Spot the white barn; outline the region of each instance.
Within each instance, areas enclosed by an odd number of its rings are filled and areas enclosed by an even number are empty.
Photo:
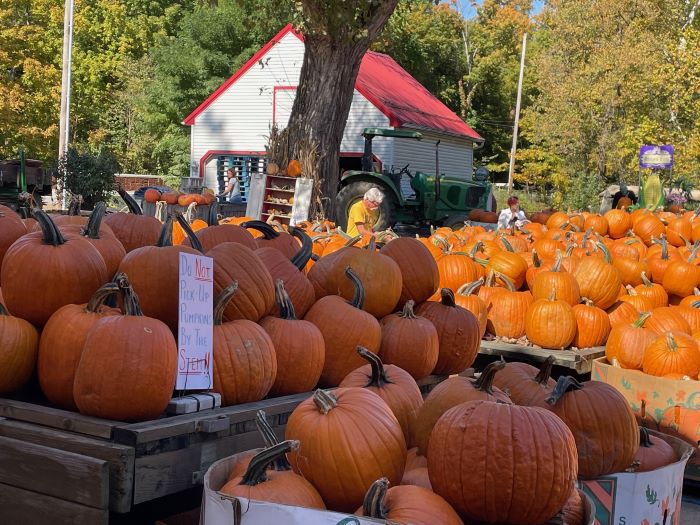
[[[274,121],[281,129],[287,125],[296,92],[304,55],[304,39],[290,24],[283,29],[190,114],[182,123],[191,127],[191,177],[202,177],[204,185],[213,189],[222,188],[224,171],[232,165],[243,181],[244,196],[250,174],[263,170],[266,138]],[[407,164],[412,172],[435,173],[435,142],[439,139],[440,170],[444,175],[471,178],[474,146],[484,142],[480,136],[387,55],[370,51],[363,58],[341,147],[341,169],[359,169],[365,142],[360,132],[367,127],[386,127],[422,131],[423,141],[376,137],[373,142],[374,161],[383,169],[399,169]],[[405,176],[405,195],[412,193]]]

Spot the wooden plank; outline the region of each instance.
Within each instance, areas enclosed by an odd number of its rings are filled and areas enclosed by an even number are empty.
[[[212,463],[225,457],[262,446],[262,441],[258,431],[232,436],[228,436],[217,440],[194,444],[186,448],[161,454],[139,457],[135,460],[134,504],[145,502],[192,488],[201,484],[206,471]],[[284,438],[284,428],[279,427],[274,430],[280,438]]]
[[[59,525],[77,524],[86,525],[104,525],[108,523],[109,513],[107,509],[97,509],[8,485],[0,483],[0,521],[4,524]]]
[[[482,341],[479,353],[483,355],[494,355],[513,358],[517,359],[525,357],[535,361],[542,362],[551,355],[555,358],[554,364],[560,366],[570,368],[575,370],[579,373],[586,373],[591,371],[593,360],[605,355],[605,351],[604,347],[598,347],[579,350],[551,350],[501,342],[499,341]]]
[[[50,427],[79,433],[110,440],[113,428],[126,424],[122,422],[118,422],[104,419],[85,416],[77,413],[10,399],[0,398],[0,415],[12,419],[31,423],[35,423]]]
[[[107,509],[109,500],[108,491],[108,466],[106,461],[35,444],[4,437],[0,437],[0,483],[22,488],[50,496],[100,509]]]
[[[0,418],[0,436],[6,437],[88,456],[107,461],[109,466],[109,509],[114,512],[125,513],[130,511],[132,502],[135,452],[134,448],[76,434],[22,422]]]

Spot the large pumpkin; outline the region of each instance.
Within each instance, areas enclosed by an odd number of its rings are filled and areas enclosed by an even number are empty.
[[[567,348],[573,340],[577,329],[577,322],[571,306],[567,302],[557,299],[554,289],[548,299],[539,299],[533,302],[528,308],[525,315],[525,332],[530,342],[543,348],[560,349]]]
[[[469,311],[456,305],[453,291],[444,287],[441,291],[441,302],[427,301],[418,308],[416,313],[432,322],[436,328],[439,340],[439,354],[433,373],[438,374],[452,374],[461,372],[467,368],[474,362],[480,346],[480,330],[477,318]]]
[[[285,232],[279,232],[271,225],[261,221],[254,220],[241,224],[242,227],[252,230],[261,234],[261,236],[256,238],[256,244],[258,248],[269,247],[277,249],[290,259],[293,258],[299,249],[299,244],[295,238]]]
[[[566,503],[577,476],[577,450],[572,433],[561,420],[546,410],[538,407],[524,407],[487,401],[471,401],[459,405],[446,412],[435,425],[428,449],[428,469],[433,490],[447,500],[463,518],[479,522],[527,525],[544,523],[558,513]]]
[[[605,311],[595,306],[589,299],[584,298],[583,303],[576,305],[572,308],[576,321],[576,332],[571,345],[580,349],[601,346],[605,344],[611,329],[611,325],[609,316]]]
[[[119,310],[105,306],[105,302],[120,289],[116,283],[106,283],[96,292],[87,304],[63,306],[50,317],[41,334],[37,367],[39,382],[43,393],[51,403],[63,408],[73,410],[77,409],[73,396],[73,388],[75,375],[88,335],[98,320],[108,316],[121,315]]]
[[[424,402],[419,388],[415,380],[406,371],[395,365],[384,365],[378,356],[364,348],[358,347],[358,354],[370,363],[351,372],[344,378],[338,387],[358,387],[367,388],[374,392],[385,401],[400,423],[407,445],[411,442],[411,434],[417,412]]]
[[[636,235],[640,237],[647,246],[651,246],[653,239],[658,238],[665,233],[666,228],[659,218],[651,212],[646,212],[633,224],[633,230]]]
[[[572,377],[562,376],[547,401],[551,406],[551,410],[564,421],[574,435],[578,452],[579,476],[584,479],[595,479],[605,475],[623,471],[632,464],[639,445],[639,433],[635,416],[626,400],[614,387],[602,382],[591,381],[581,384]]]
[[[171,398],[177,375],[177,344],[169,328],[159,320],[143,316],[136,296],[125,275],[121,273],[116,280],[124,294],[125,315],[108,316],[98,320],[88,334],[75,375],[73,394],[76,405],[82,414],[120,421],[138,421],[155,419],[165,410]]]
[[[659,336],[647,347],[643,357],[643,371],[648,374],[658,376],[663,376],[674,373],[686,375],[692,378],[697,378],[700,373],[700,350],[697,343],[690,335],[680,332],[668,332]]]
[[[532,285],[531,290],[534,300],[549,298],[552,291],[555,291],[557,299],[565,302],[572,306],[577,305],[580,301],[580,291],[578,283],[573,275],[565,271],[561,271],[562,254],[558,250],[556,259],[552,269],[538,273],[534,279]]]
[[[299,449],[291,452],[289,459],[294,469],[316,487],[328,507],[343,512],[352,512],[362,504],[366,490],[377,478],[386,477],[391,483],[398,484],[402,477],[407,456],[406,445],[399,422],[384,401],[376,394],[365,388],[339,388],[331,392],[319,390],[296,407],[287,421],[285,437],[300,441]],[[343,446],[329,446],[328,438],[337,439]]]
[[[395,261],[400,270],[402,278],[402,290],[398,305],[403,306],[409,299],[418,304],[426,300],[434,294],[438,287],[440,279],[437,263],[426,246],[415,239],[405,237],[393,240],[380,249],[380,253],[389,257]]]
[[[526,313],[533,301],[532,294],[528,291],[517,292],[507,278],[503,277],[507,287],[507,291],[498,293],[494,297],[489,305],[490,309],[488,314],[487,331],[495,336],[515,339],[519,339],[526,334]],[[480,293],[486,288],[481,287]]]
[[[278,305],[279,317],[269,316],[262,319],[260,324],[270,337],[275,351],[277,366],[277,373],[270,392],[274,396],[281,396],[311,391],[317,384],[324,366],[325,358],[325,348],[323,336],[317,327],[309,321],[300,320],[296,317],[295,308],[284,287],[283,281],[276,280],[276,297]]]
[[[454,510],[443,498],[432,491],[422,487],[405,485],[389,488],[389,482],[385,477],[374,482],[367,493],[362,507],[354,514],[380,520],[384,520],[388,523],[419,525],[463,525],[462,521]]]
[[[107,270],[102,256],[89,242],[78,235],[62,234],[46,213],[36,210],[35,215],[41,226],[41,232],[27,234],[16,241],[5,254],[0,272],[0,281],[6,306],[13,315],[26,320],[38,327],[43,326],[52,314],[61,307],[67,304],[82,304],[87,302],[95,291],[108,280]],[[36,265],[40,264],[40,272]]]
[[[700,266],[693,262],[695,257],[695,252],[686,260],[677,260],[670,263],[665,272],[661,283],[669,295],[675,295],[684,297],[692,294],[694,288],[700,284]]]
[[[605,349],[606,357],[609,363],[625,368],[636,369],[641,370],[644,354],[647,348],[657,337],[655,333],[644,326],[649,316],[648,312],[640,315],[633,323],[629,323],[621,324],[612,328],[609,335]]]
[[[618,239],[624,237],[631,228],[632,224],[629,214],[622,210],[615,209],[607,212],[604,216],[608,223],[609,228],[608,230],[609,236],[613,239]]]
[[[538,406],[543,408],[547,407],[545,400],[556,383],[551,377],[551,372],[555,357],[551,355],[543,362],[540,369],[526,363],[518,362],[507,363],[503,369],[493,378],[493,385],[501,390],[509,396],[513,403],[523,406]]]
[[[621,286],[621,281],[618,272],[610,263],[611,260],[609,252],[602,243],[598,243],[599,250],[602,250],[605,256],[604,260],[597,257],[591,256],[584,257],[577,266],[573,273],[579,285],[581,295],[590,299],[594,304],[602,309],[606,309],[615,303]]]
[[[350,267],[345,272],[348,280],[352,282],[355,289],[353,300],[349,302],[337,295],[324,297],[315,303],[307,313],[305,319],[317,326],[323,335],[326,352],[326,358],[320,381],[321,386],[335,387],[353,370],[364,364],[363,360],[356,352],[357,346],[362,346],[373,352],[378,352],[381,344],[381,328],[376,319],[370,314],[362,310],[364,299],[364,288],[363,283]]]
[[[104,221],[113,231],[124,247],[127,253],[133,250],[144,246],[155,245],[159,237],[161,230],[161,223],[155,217],[145,216],[138,204],[126,191],[120,189],[119,194],[125,202],[130,213],[119,213],[109,214],[105,217]]]
[[[35,367],[39,343],[39,335],[35,327],[23,319],[11,316],[1,301],[0,304],[0,361],[0,394],[10,393],[20,388],[30,379]]]
[[[498,371],[504,368],[506,362],[501,361],[488,364],[478,379],[456,376],[448,378],[433,389],[427,397],[417,415],[414,430],[414,439],[420,453],[425,455],[428,450],[428,444],[435,424],[446,411],[459,404],[468,401],[483,400],[498,401],[506,403],[511,402],[508,396],[499,389],[493,387],[494,378]]]
[[[390,315],[382,319],[381,324],[382,337],[379,356],[385,363],[395,365],[405,370],[416,380],[426,377],[433,371],[437,362],[439,353],[439,337],[435,327],[431,321],[414,313],[412,299],[405,303],[402,312]]]
[[[224,313],[229,303],[238,290],[238,283],[234,281],[217,297],[214,311],[213,349],[214,379],[214,390],[222,394],[222,406],[258,401],[266,396],[274,383],[277,372],[276,354],[271,338],[263,328],[255,323],[246,319],[224,322]]]

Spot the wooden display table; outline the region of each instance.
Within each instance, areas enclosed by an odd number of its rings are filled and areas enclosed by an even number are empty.
[[[482,340],[479,354],[491,356],[501,356],[507,360],[530,361],[540,363],[546,360],[550,355],[554,356],[554,365],[568,368],[579,374],[586,374],[591,372],[592,366],[594,360],[605,355],[605,347],[597,347],[578,350],[550,350],[537,347],[493,341]]]

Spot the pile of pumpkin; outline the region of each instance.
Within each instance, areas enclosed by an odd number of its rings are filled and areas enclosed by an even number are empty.
[[[197,205],[210,205],[216,203],[216,195],[214,191],[208,188],[203,189],[201,193],[182,193],[176,190],[165,192],[161,192],[154,188],[149,188],[144,193],[144,202],[151,203],[164,202],[169,205],[178,205],[183,207],[187,207],[194,203]]]
[[[477,523],[531,525],[547,523],[583,524],[587,510],[575,483],[577,478],[587,480],[618,472],[641,472],[654,470],[679,460],[670,444],[639,426],[624,398],[608,384],[592,382],[582,385],[569,376],[554,382],[549,376],[553,359],[546,361],[540,371],[528,364],[496,362],[487,366],[479,378],[454,376],[439,384],[423,401],[414,379],[398,366],[384,365],[377,356],[360,347],[357,351],[371,363],[350,373],[334,391],[318,390],[295,409],[288,420],[283,443],[278,443],[273,432],[265,426],[264,414],[258,414],[258,422],[267,448],[238,455],[228,465],[228,480],[219,491],[227,495],[296,506],[350,512],[395,523],[419,525]],[[674,515],[680,511],[680,494],[675,504]]]
[[[474,362],[480,339],[479,320],[469,311],[456,305],[452,292],[444,289],[441,301],[426,301],[438,288],[437,264],[426,247],[415,239],[397,239],[379,249],[371,242],[364,249],[346,245],[318,260],[306,273],[313,254],[313,239],[299,227],[284,231],[258,221],[217,223],[214,217],[195,232],[180,214],[162,223],[143,214],[130,196],[123,194],[131,213],[105,214],[105,204],[99,203],[89,218],[73,215],[52,217],[38,210],[29,228],[39,230],[27,234],[27,225],[8,209],[2,211],[0,230],[3,237],[0,287],[6,309],[0,317],[1,359],[6,377],[0,378],[0,393],[16,390],[28,381],[36,366],[40,388],[53,405],[115,420],[146,420],[160,416],[172,394],[176,373],[179,266],[180,253],[205,254],[214,259],[214,388],[222,394],[223,405],[257,401],[269,395],[284,395],[311,391],[315,386],[334,387],[365,361],[354,352],[358,344],[405,368],[417,380],[432,373],[449,374],[463,371]],[[178,245],[173,240],[180,231],[186,239]],[[141,400],[122,404],[124,398]]]

